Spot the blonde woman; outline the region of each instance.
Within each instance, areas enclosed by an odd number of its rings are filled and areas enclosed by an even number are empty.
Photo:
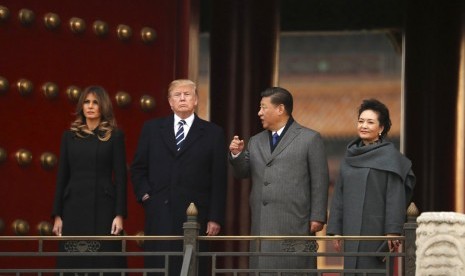
[[[126,190],[127,178],[124,136],[123,132],[117,129],[110,98],[104,89],[98,86],[89,86],[81,94],[76,107],[76,117],[69,130],[65,131],[62,137],[54,203],[52,215],[54,219],[53,233],[58,236],[115,235],[121,234],[123,229],[123,219],[126,215]],[[112,268],[125,267],[125,259],[120,257],[59,257],[57,261],[58,268]],[[113,241],[84,241],[71,240],[60,243],[60,250],[66,252],[96,252],[121,251],[121,243]]]

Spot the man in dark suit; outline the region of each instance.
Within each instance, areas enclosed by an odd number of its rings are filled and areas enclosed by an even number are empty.
[[[212,236],[218,234],[224,221],[226,194],[226,147],[224,133],[219,126],[201,119],[194,113],[198,100],[195,83],[189,80],[174,80],[170,85],[168,91],[168,100],[174,114],[167,117],[150,120],[144,124],[131,168],[131,177],[137,201],[142,204],[145,212],[145,235],[183,235],[182,225],[186,220],[186,210],[192,201],[198,209],[198,220],[201,228],[200,233]],[[183,251],[182,242],[145,241],[144,246],[146,251]],[[164,257],[145,257],[145,267],[164,267]],[[170,275],[179,275],[182,264],[181,258],[170,257]]]

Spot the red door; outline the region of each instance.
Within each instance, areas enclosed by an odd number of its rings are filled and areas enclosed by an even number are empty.
[[[186,16],[190,1],[156,0],[104,0],[70,1],[3,0],[0,4],[0,177],[0,235],[7,236],[20,234],[39,235],[38,227],[52,223],[50,216],[55,186],[55,178],[57,166],[53,164],[53,156],[58,157],[61,135],[74,119],[75,102],[70,99],[66,91],[73,91],[73,87],[82,89],[90,85],[99,85],[105,88],[112,98],[117,121],[120,128],[125,132],[128,165],[132,160],[142,123],[149,118],[163,116],[171,112],[166,99],[166,87],[173,79],[186,76],[189,30]],[[125,231],[129,236],[143,230],[143,216],[141,207],[135,202],[130,181],[128,184],[128,218],[125,222]],[[1,258],[0,268],[9,268],[21,266],[32,266],[45,260],[25,260]],[[156,107],[146,110],[141,107],[141,100],[145,95],[151,96]],[[131,100],[126,106],[116,100],[117,92],[125,91],[125,98]],[[16,244],[0,245],[2,251],[22,248]],[[29,225],[29,229],[13,229],[13,224],[21,226]],[[138,248],[132,241],[128,246]],[[37,245],[32,245],[31,250],[37,250]],[[49,161],[41,162],[41,158]]]

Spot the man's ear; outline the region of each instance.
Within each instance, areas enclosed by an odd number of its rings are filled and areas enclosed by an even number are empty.
[[[284,105],[282,104],[281,103],[278,107],[279,114],[284,114],[286,112],[285,109]]]

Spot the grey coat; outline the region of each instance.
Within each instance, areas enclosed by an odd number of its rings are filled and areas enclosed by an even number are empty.
[[[269,131],[265,130],[250,138],[247,149],[236,158],[229,158],[234,170],[234,175],[238,178],[252,177],[252,189],[249,200],[251,211],[251,235],[315,235],[309,232],[310,221],[326,222],[328,190],[328,166],[323,142],[319,133],[293,122],[272,153],[270,148]],[[316,268],[316,259],[308,257],[292,257],[288,258],[276,257],[262,257],[257,259],[251,258],[251,268]],[[261,251],[267,252],[300,251],[315,251],[317,246],[316,242],[272,241],[261,243]],[[253,243],[250,250],[256,250]]]
[[[406,215],[407,204],[410,200],[415,183],[415,177],[411,169],[411,162],[396,149],[392,143],[386,142],[360,147],[360,140],[358,139],[349,144],[345,158],[341,164],[340,175],[335,187],[331,204],[330,215],[327,230],[328,235],[369,236],[383,236],[387,234],[401,234]],[[364,268],[385,268],[385,264],[375,257],[345,257],[344,264],[345,269]],[[383,241],[345,241],[343,249],[347,252],[376,252]]]

